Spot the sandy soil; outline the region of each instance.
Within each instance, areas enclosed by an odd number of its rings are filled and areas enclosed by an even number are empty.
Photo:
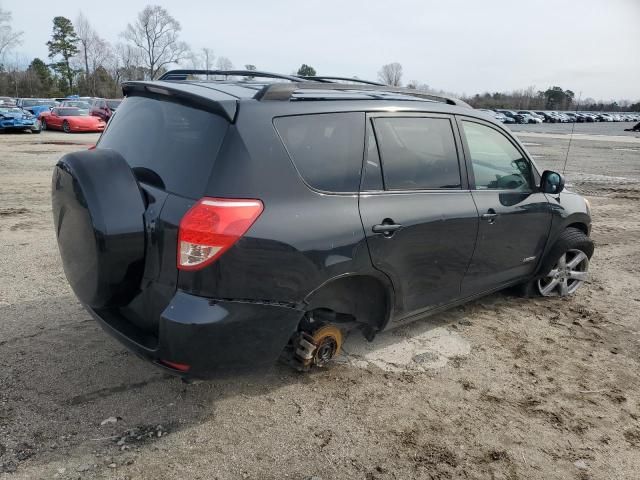
[[[95,135],[65,135],[57,132],[0,136],[0,479],[54,478],[342,479],[635,479],[640,469],[640,149],[635,135],[613,141],[590,125],[596,140],[574,137],[567,167],[569,184],[589,197],[593,205],[595,250],[591,281],[570,299],[521,299],[504,292],[379,336],[373,343],[349,337],[343,356],[330,367],[304,376],[279,365],[262,374],[186,385],[137,359],[99,329],[75,300],[65,280],[58,257],[50,213],[50,174],[57,157],[95,142]],[[568,138],[541,135],[521,137],[540,166],[562,170]]]

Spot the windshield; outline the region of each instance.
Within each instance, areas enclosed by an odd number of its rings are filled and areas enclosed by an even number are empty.
[[[88,109],[90,108],[90,104],[86,102],[82,101],[65,101],[62,106],[65,107],[76,107],[82,109]]]
[[[88,111],[86,110],[82,110],[74,108],[60,108],[56,110],[58,115],[63,116],[88,116]]]
[[[120,105],[121,101],[122,100],[107,100],[106,102],[108,107],[112,110],[116,110],[119,105]]]
[[[17,108],[0,108],[0,113],[15,113],[20,114],[24,112],[21,109]]]
[[[22,101],[22,105],[26,107],[37,106],[55,106],[56,102],[51,100],[31,99],[26,99]]]

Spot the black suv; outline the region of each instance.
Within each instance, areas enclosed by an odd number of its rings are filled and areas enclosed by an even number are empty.
[[[302,369],[323,364],[338,353],[345,333],[358,328],[369,340],[385,329],[517,284],[528,294],[569,295],[585,280],[593,246],[589,236],[591,222],[588,201],[564,190],[563,176],[549,170],[541,174],[519,141],[499,123],[459,101],[410,90],[355,81],[348,85],[320,77],[309,79],[250,71],[171,71],[159,81],[124,83],[124,100],[93,150],[65,155],[54,169],[52,191],[55,229],[66,276],[79,300],[107,331],[137,353],[172,372],[188,376],[201,376],[223,369],[269,365],[282,356]],[[213,80],[198,80],[200,73],[208,73]]]

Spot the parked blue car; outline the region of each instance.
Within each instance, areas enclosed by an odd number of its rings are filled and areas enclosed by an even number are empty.
[[[36,118],[44,111],[49,111],[52,107],[58,106],[56,100],[46,99],[26,98],[22,98],[17,100],[17,106],[32,113]]]
[[[0,132],[12,131],[29,130],[33,133],[40,133],[41,129],[40,122],[37,117],[29,112],[17,107],[4,107],[0,106]]]

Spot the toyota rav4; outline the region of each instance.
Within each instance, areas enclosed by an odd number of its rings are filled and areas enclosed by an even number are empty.
[[[346,332],[360,330],[370,341],[380,331],[515,285],[528,294],[570,296],[585,281],[593,248],[589,204],[583,197],[565,190],[563,176],[553,171],[540,172],[522,144],[501,124],[460,101],[411,90],[353,80],[348,83],[335,78],[305,78],[252,71],[193,71],[171,71],[158,81],[135,81],[123,83],[125,98],[93,150],[65,155],[54,169],[52,191],[54,222],[65,274],[76,296],[108,333],[145,358],[170,371],[185,376],[204,376],[222,370],[271,364],[284,357],[301,369],[324,364],[338,353]]]

